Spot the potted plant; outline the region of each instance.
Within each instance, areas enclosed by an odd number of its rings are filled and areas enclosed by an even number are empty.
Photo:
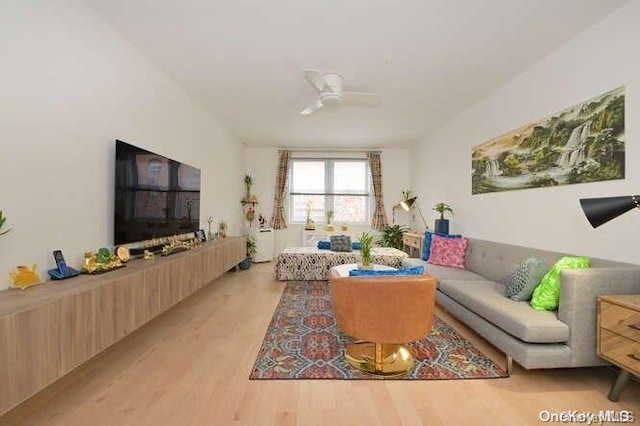
[[[315,224],[311,217],[312,209],[312,204],[309,200],[306,205],[306,217],[305,230],[315,230]]]
[[[358,265],[359,269],[372,269],[372,252],[374,238],[373,235],[367,232],[363,232],[360,238],[361,248],[361,264]]]
[[[246,174],[244,179],[245,189],[246,190],[245,197],[245,201],[250,202],[251,200],[251,189],[254,182],[253,178],[250,174]]]
[[[328,210],[326,213],[327,221],[327,223],[324,230],[332,232],[335,230],[334,226],[332,222],[333,222],[334,211],[332,210]]]
[[[441,202],[436,204],[432,209],[440,214],[440,218],[435,220],[435,233],[448,234],[449,232],[449,220],[444,217],[445,213],[449,213],[453,214],[452,207],[445,203]]]
[[[251,235],[247,235],[246,240],[246,258],[238,265],[241,270],[246,270],[250,268],[253,262],[253,256],[257,252],[257,248],[256,241],[255,237]]]
[[[3,231],[2,230],[7,218],[4,216],[2,211],[0,209],[0,235],[4,235],[11,231],[11,229],[7,229]]]
[[[396,224],[394,225],[388,225],[383,228],[380,243],[384,247],[391,247],[402,250],[403,245],[403,235],[408,229],[408,227],[404,225]]]

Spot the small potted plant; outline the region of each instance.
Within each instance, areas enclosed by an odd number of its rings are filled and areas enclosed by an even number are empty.
[[[453,210],[450,205],[442,202],[436,204],[433,208],[433,210],[440,214],[440,218],[435,220],[435,233],[448,234],[449,232],[449,220],[444,218],[445,213],[449,213],[453,214]]]
[[[5,223],[7,218],[4,216],[2,211],[0,209],[0,235],[4,235],[11,231],[11,228],[3,231],[2,229]]]
[[[244,179],[245,189],[246,190],[245,197],[244,201],[249,202],[251,201],[251,189],[254,182],[253,178],[250,174],[246,174]]]
[[[257,248],[256,241],[255,237],[251,235],[247,235],[246,240],[246,258],[238,265],[241,270],[246,270],[250,268],[253,262],[253,256],[257,252]]]
[[[329,210],[326,212],[327,222],[325,228],[326,231],[333,232],[335,229],[333,223],[334,210]]]
[[[315,226],[314,222],[311,217],[312,208],[312,204],[311,202],[307,202],[306,207],[306,212],[307,216],[306,217],[305,230],[315,230]]]
[[[359,269],[372,269],[372,251],[374,238],[373,235],[367,232],[363,232],[360,238],[361,248],[361,264],[358,265]]]

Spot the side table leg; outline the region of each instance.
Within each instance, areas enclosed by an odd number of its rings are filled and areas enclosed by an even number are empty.
[[[621,369],[617,377],[610,390],[608,397],[609,401],[618,402],[621,392],[628,382],[630,378],[630,373],[626,371]]]

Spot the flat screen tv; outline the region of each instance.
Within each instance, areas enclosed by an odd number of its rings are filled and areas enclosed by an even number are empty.
[[[200,170],[196,168],[116,139],[115,184],[114,232],[114,245],[120,245],[197,231],[199,226],[200,206]]]

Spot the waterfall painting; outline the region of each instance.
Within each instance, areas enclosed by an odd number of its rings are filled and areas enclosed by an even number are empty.
[[[625,87],[620,87],[548,117],[515,130],[472,148],[472,194],[477,194],[493,192],[620,179],[625,178],[625,128],[624,124],[625,108]]]

